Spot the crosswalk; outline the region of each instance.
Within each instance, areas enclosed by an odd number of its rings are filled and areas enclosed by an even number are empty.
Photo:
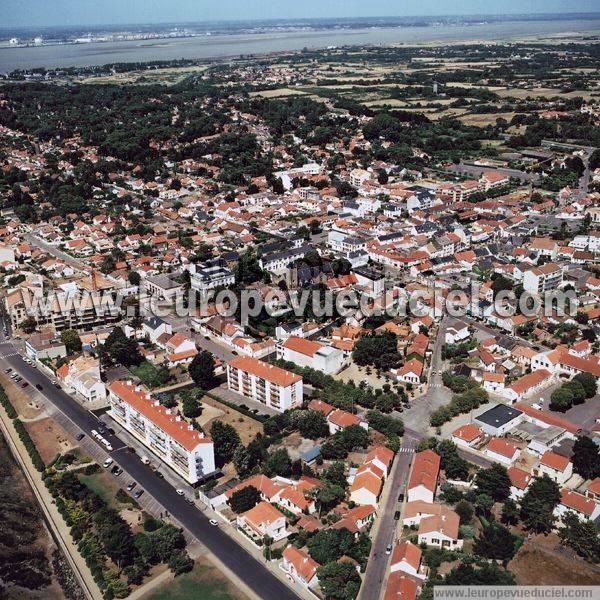
[[[416,449],[412,447],[401,447],[399,450],[400,453],[414,453]]]
[[[20,356],[19,355],[17,352],[13,352],[11,353],[0,355],[0,359],[4,359],[16,356]]]

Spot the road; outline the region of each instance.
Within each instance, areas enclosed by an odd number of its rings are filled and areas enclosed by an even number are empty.
[[[390,556],[385,553],[388,544],[393,544],[396,536],[396,528],[398,523],[394,518],[395,511],[402,509],[397,499],[399,495],[405,488],[413,455],[421,439],[427,437],[429,426],[429,416],[434,410],[450,401],[452,394],[442,383],[442,350],[446,330],[450,323],[450,319],[445,314],[439,325],[433,349],[429,373],[429,386],[426,393],[412,401],[412,406],[396,416],[403,419],[405,426],[402,448],[396,456],[392,470],[386,484],[385,496],[378,511],[378,523],[376,531],[372,536],[372,548],[358,600],[371,600],[380,596],[383,592],[383,586]],[[374,590],[380,590],[376,595]]]
[[[67,264],[75,269],[85,272],[91,271],[90,266],[81,260],[75,258],[56,247],[47,243],[33,233],[26,233],[23,237],[27,242],[47,252],[56,258],[60,259]]]
[[[409,473],[413,455],[418,444],[420,436],[405,432],[402,449],[396,455],[392,469],[386,484],[387,490],[387,495],[383,500],[378,510],[378,520],[376,532],[372,540],[371,552],[359,594],[358,600],[373,600],[379,597],[383,592],[383,584],[386,574],[389,558],[385,548],[389,545],[394,543],[396,536],[396,527],[398,522],[394,518],[395,511],[401,509],[401,505],[398,501],[398,494],[404,489]]]
[[[157,477],[153,471],[141,462],[138,456],[128,451],[127,446],[118,436],[107,434],[106,437],[114,449],[109,454],[140,487],[157,500],[179,523],[232,571],[242,577],[246,585],[254,591],[258,596],[267,600],[297,600],[298,596],[287,586],[273,575],[259,562],[218,527],[211,526],[207,517],[194,506],[187,503],[166,480]],[[32,386],[41,385],[43,396],[85,433],[89,436],[92,429],[98,429],[99,419],[83,407],[62,390],[55,388],[50,380],[43,373],[24,362],[10,342],[0,341],[0,369],[10,367],[20,373]]]

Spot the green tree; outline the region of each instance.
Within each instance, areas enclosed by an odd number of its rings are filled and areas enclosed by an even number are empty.
[[[214,359],[211,353],[205,350],[203,350],[197,354],[189,365],[188,370],[190,376],[196,385],[203,389],[211,389],[215,383],[215,364]]]
[[[474,552],[479,555],[488,558],[500,560],[509,560],[514,556],[516,549],[516,538],[507,528],[497,523],[493,523],[483,528],[479,538],[475,541]]]
[[[61,341],[65,344],[67,353],[69,355],[71,355],[81,351],[82,349],[82,343],[79,335],[76,330],[72,329],[66,329],[61,332]]]
[[[168,566],[172,573],[176,576],[184,573],[189,572],[193,569],[194,564],[194,560],[185,552],[179,552],[171,555],[171,556],[168,560]]]
[[[249,485],[233,493],[229,501],[231,509],[236,513],[242,513],[251,509],[261,501],[260,491],[253,486]]]
[[[37,323],[35,319],[31,317],[28,317],[19,323],[19,327],[24,333],[29,334],[33,333],[36,329]]]
[[[291,475],[292,467],[291,459],[286,448],[279,448],[269,456],[263,466],[263,473],[269,477],[277,476],[288,477]]]
[[[127,367],[138,365],[144,360],[140,353],[138,345],[136,341],[128,338],[120,327],[115,327],[110,333],[101,349],[101,358],[108,357],[111,361],[122,364]]]
[[[474,516],[474,512],[473,507],[471,503],[465,500],[461,500],[456,504],[454,508],[455,512],[459,515],[460,520],[460,524],[469,524]]]
[[[337,461],[332,463],[322,475],[322,479],[331,485],[335,485],[345,489],[348,484],[345,472],[345,465],[342,461]]]
[[[498,463],[493,463],[488,469],[480,469],[477,473],[475,480],[476,487],[479,493],[483,493],[488,495],[498,502],[506,500],[510,495],[511,482],[506,468]]]
[[[591,438],[587,436],[581,436],[574,442],[572,461],[574,471],[580,475],[585,479],[593,479],[600,476],[600,451],[597,445],[593,442]]]
[[[563,544],[571,547],[580,556],[590,563],[595,564],[600,563],[600,541],[596,525],[590,521],[580,521],[578,517],[573,512],[569,512],[562,517],[563,527],[559,529],[559,536]]]
[[[508,497],[504,502],[502,509],[501,518],[502,522],[508,524],[514,525],[518,522],[519,514],[519,510],[517,505],[515,501]]]
[[[331,562],[322,566],[317,569],[317,574],[322,592],[327,600],[354,600],[358,595],[361,583],[361,579],[356,570],[355,566],[350,561],[343,561],[339,562]]]
[[[585,391],[586,398],[592,398],[596,395],[597,391],[597,382],[596,377],[588,373],[579,373],[574,377],[572,381],[575,381],[581,384]]]
[[[548,533],[552,530],[555,520],[553,512],[560,499],[560,492],[557,484],[545,474],[540,478],[536,478],[529,487],[522,500],[521,505],[521,518],[525,527],[537,533]]]
[[[213,441],[215,458],[218,465],[222,466],[232,460],[235,450],[241,443],[239,436],[234,427],[219,420],[215,420],[212,424],[210,430],[210,435]]]

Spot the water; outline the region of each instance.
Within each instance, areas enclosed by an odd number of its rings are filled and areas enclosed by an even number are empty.
[[[535,36],[541,41],[550,40],[558,34],[582,33],[599,35],[600,31],[600,18],[583,20],[519,21],[485,23],[471,25],[387,28],[383,27],[349,30],[306,31],[289,34],[275,33],[240,34],[204,36],[190,38],[61,45],[20,48],[0,48],[0,72],[5,73],[16,69],[91,66],[117,62],[145,62],[157,60],[194,59],[208,59],[232,56],[298,50],[305,48],[322,48],[333,45],[338,46],[372,44],[455,42],[475,40],[496,41]]]

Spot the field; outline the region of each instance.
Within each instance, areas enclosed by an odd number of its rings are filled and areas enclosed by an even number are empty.
[[[516,113],[512,112],[497,113],[491,113],[469,114],[461,116],[459,120],[468,125],[473,125],[481,127],[491,124],[495,124],[497,119],[502,118],[509,122],[510,122]]]
[[[144,596],[142,600],[192,600],[201,598],[203,600],[245,600],[247,597],[239,591],[214,567],[206,562],[198,562],[190,573],[182,575]]]
[[[556,534],[551,534],[546,537],[541,535],[536,536],[526,541],[508,566],[509,570],[515,574],[518,585],[600,585],[600,567],[591,565],[576,556],[572,556],[570,551],[557,548],[559,540]]]
[[[205,71],[209,66],[198,65],[196,66],[164,68],[135,71],[119,74],[96,77],[89,77],[82,80],[83,84],[176,84],[187,76]]]
[[[40,454],[46,464],[52,461],[58,453],[62,453],[74,447],[63,428],[52,419],[50,417],[31,422],[25,422],[24,424]]]

